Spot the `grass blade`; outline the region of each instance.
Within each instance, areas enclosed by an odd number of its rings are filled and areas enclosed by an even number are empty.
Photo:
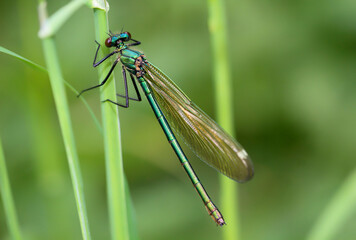
[[[10,234],[13,240],[20,240],[22,239],[19,225],[17,218],[17,216],[16,211],[9,180],[6,166],[5,159],[2,147],[1,138],[0,141],[0,190],[3,202],[6,217],[6,221],[8,225]]]
[[[231,92],[231,81],[229,63],[227,51],[227,39],[225,13],[224,4],[223,0],[208,0],[209,16],[208,22],[212,47],[214,72],[214,81],[215,97],[217,117],[217,121],[232,137],[234,132],[233,117],[233,112]],[[239,232],[238,203],[238,193],[236,183],[230,179],[220,174],[221,198],[221,204],[220,208],[226,220],[228,227],[222,228],[224,240],[235,240],[239,239]]]
[[[34,62],[15,53],[5,48],[0,46],[0,52],[2,52],[9,55],[14,57],[24,62],[30,66],[40,70],[47,73],[47,69],[46,69],[38,64],[34,63]],[[80,98],[83,103],[89,112],[95,124],[100,132],[102,133],[102,130],[101,125],[95,115],[93,111],[90,107],[86,100],[81,96]],[[63,79],[64,82],[67,87],[76,95],[80,94],[79,93],[72,85]]]
[[[106,160],[108,202],[109,210],[111,236],[113,240],[130,240],[128,222],[128,212],[126,199],[125,182],[125,178],[123,168],[121,144],[120,129],[118,119],[118,111],[117,106],[109,103],[102,103],[102,119],[103,123],[105,156]],[[107,37],[108,25],[106,11],[94,7],[95,36],[98,42],[103,43]],[[101,100],[112,99],[116,99],[116,91],[114,77],[112,76],[101,90]],[[99,77],[99,82],[104,79],[110,68],[110,61],[106,61],[98,67]],[[109,53],[109,49],[101,47],[101,52],[106,55]]]
[[[53,93],[60,124],[64,143],[66,150],[68,162],[70,170],[75,197],[82,230],[83,239],[91,239],[89,229],[84,197],[84,191],[78,157],[73,134],[67,101],[60,69],[54,41],[52,38],[45,38],[43,41],[43,46],[51,83]]]
[[[66,21],[77,11],[80,7],[89,2],[86,0],[73,0],[75,1],[71,1],[66,5],[60,9],[49,18],[45,18],[45,21],[42,21],[41,27],[38,35],[41,39],[42,38],[50,37],[57,33],[57,32]]]
[[[91,239],[90,234],[83,188],[83,185],[78,156],[75,144],[68,105],[59,62],[54,40],[51,36],[42,40],[42,41],[46,63],[53,93],[61,129],[63,139],[66,151],[72,182],[81,228],[83,239],[87,240]],[[41,3],[39,9],[39,13],[42,17],[47,15],[44,3]],[[42,21],[46,19],[41,18]]]
[[[17,54],[5,48],[0,46],[0,52],[2,52],[9,55],[14,57],[24,62],[32,67],[33,67],[42,71],[47,72],[47,70],[43,67]]]

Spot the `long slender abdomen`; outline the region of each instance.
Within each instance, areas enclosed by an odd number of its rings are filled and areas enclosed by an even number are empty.
[[[214,204],[207,193],[193,169],[178,142],[166,119],[163,114],[154,98],[154,97],[146,81],[141,77],[137,77],[138,81],[139,81],[144,92],[166,136],[169,142],[174,150],[180,161],[184,169],[188,175],[193,185],[197,191],[205,205],[206,208],[209,214],[218,225],[223,226],[225,222],[222,215],[218,209]]]

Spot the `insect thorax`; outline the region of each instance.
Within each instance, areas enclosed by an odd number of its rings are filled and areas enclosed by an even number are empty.
[[[129,49],[124,49],[121,51],[121,55],[120,60],[125,67],[132,72],[136,72],[136,66],[135,64],[137,59],[143,56],[143,55],[141,52]]]

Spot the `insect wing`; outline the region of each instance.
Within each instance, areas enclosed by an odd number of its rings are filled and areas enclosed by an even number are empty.
[[[186,96],[173,81],[168,78],[165,74],[152,64],[147,62],[142,66],[146,73],[144,77],[153,92],[154,96],[171,127],[185,142],[198,157],[205,162],[225,175],[236,181],[241,182],[247,181],[253,177],[254,172],[252,163],[248,155],[241,145],[221,128],[218,124],[205,113]]]

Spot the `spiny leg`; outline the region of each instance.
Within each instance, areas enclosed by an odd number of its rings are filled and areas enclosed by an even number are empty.
[[[122,66],[122,71],[124,83],[125,91],[125,96],[121,96],[124,97],[125,97],[126,101],[125,105],[115,102],[109,99],[104,100],[103,102],[109,102],[121,107],[127,108],[129,107],[129,103],[128,88],[127,82],[126,71],[124,66]]]
[[[128,91],[127,80],[125,67],[122,64],[122,71],[124,83],[125,91],[126,107],[126,109],[129,105],[129,100]]]
[[[137,87],[136,82],[132,74],[130,72],[130,77],[132,81],[136,94],[136,97],[138,98],[133,98],[129,97],[130,100],[138,101],[142,101],[142,99],[139,91]],[[122,97],[125,98],[127,97],[120,94],[117,94],[118,97]]]
[[[113,101],[109,99],[104,100],[102,101],[103,103],[108,102],[109,102],[116,105],[124,108],[128,108],[128,106],[126,105],[121,104]]]
[[[134,46],[142,44],[141,43],[141,42],[134,39],[130,39],[135,42],[134,43],[126,44],[128,46]]]
[[[97,62],[95,62],[98,54],[98,52],[101,46],[97,41],[95,41],[98,45],[98,47],[96,51],[93,63],[93,67],[97,67],[99,65],[107,59],[114,54],[119,53],[117,52],[119,51],[115,50],[107,55],[102,59]]]
[[[92,89],[100,87],[104,85],[110,76],[119,60],[119,59],[120,58],[116,59],[111,68],[109,72],[103,81],[98,85],[82,90],[77,97],[78,97],[83,93],[89,90],[93,90]]]
[[[137,86],[135,79],[133,75],[133,74],[130,73],[130,77],[132,81],[136,94],[137,98],[136,100],[139,101],[143,100],[142,99]]]

